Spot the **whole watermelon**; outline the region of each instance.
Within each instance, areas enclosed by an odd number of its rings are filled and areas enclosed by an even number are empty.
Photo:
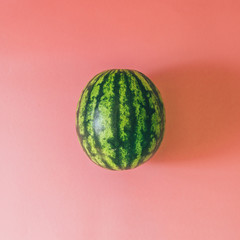
[[[97,74],[88,84],[83,91],[77,106],[76,121],[76,128],[80,143],[86,153],[93,162],[101,167],[113,170],[119,170],[132,169],[147,161],[158,149],[163,138],[165,123],[165,112],[163,103],[159,91],[149,78],[140,72],[135,70],[121,69],[111,69]]]

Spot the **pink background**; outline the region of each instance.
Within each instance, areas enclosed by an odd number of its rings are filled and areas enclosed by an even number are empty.
[[[0,195],[0,240],[122,240],[127,239],[148,240],[240,240],[240,234],[240,93],[240,0],[219,1],[215,0],[166,0],[130,1],[90,0],[86,1],[50,0],[0,0]],[[157,154],[148,162],[135,170],[119,172],[112,172],[96,166],[90,162],[79,145],[75,129],[75,113],[77,102],[84,87],[95,74],[108,68],[130,68],[139,70],[151,78],[161,92],[165,103],[167,122],[164,140]]]

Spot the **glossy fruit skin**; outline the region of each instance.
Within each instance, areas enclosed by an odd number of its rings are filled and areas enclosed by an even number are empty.
[[[151,80],[139,71],[124,69],[110,69],[102,72],[96,75],[88,84],[83,91],[77,106],[76,121],[76,129],[80,143],[86,153],[94,163],[104,168],[112,170],[120,170],[133,169],[147,161],[157,150],[162,142],[165,126],[165,111],[162,99],[158,90]]]

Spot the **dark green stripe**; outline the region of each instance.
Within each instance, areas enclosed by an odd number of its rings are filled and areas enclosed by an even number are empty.
[[[112,126],[113,119],[112,115],[115,107],[114,104],[115,93],[114,92],[114,88],[115,73],[118,71],[114,71],[114,73],[110,74],[104,86],[103,91],[103,96],[100,100],[99,104],[98,109],[100,116],[102,116],[102,120],[98,118],[98,122],[103,126],[104,126],[98,135],[100,144],[101,146],[101,151],[104,156],[106,160],[113,170],[119,170],[119,166],[117,166],[115,162],[116,158],[116,148],[113,147],[112,144],[116,138],[115,138]]]
[[[143,134],[144,136],[144,140],[142,144],[142,157],[138,165],[142,162],[144,158],[148,153],[149,144],[151,139],[151,117],[155,110],[150,107],[149,101],[149,97],[151,97],[151,96],[148,90],[146,90],[140,79],[135,75],[134,71],[131,71],[132,76],[138,81],[139,85],[145,99],[145,104],[146,102],[145,108],[147,117],[146,118],[145,122],[146,130]]]
[[[83,124],[84,128],[84,139],[86,139],[87,145],[87,149],[91,155],[89,156],[92,161],[93,159],[93,158],[97,155],[93,153],[90,145],[88,141],[89,131],[88,133],[87,126],[87,118],[86,116],[88,115],[88,111],[92,111],[93,110],[88,108],[88,107],[91,100],[90,98],[92,90],[94,86],[94,84],[91,84],[91,82],[93,82],[94,81],[90,81],[90,82],[88,85],[88,90],[89,90],[87,103],[86,104],[85,112],[84,114],[85,116]],[[105,79],[108,74],[105,73],[107,72],[102,72],[97,78],[95,82],[99,79],[105,74],[107,75],[103,78]],[[102,161],[106,167],[107,167],[107,164],[103,161]],[[101,163],[98,164],[101,165]]]
[[[133,93],[133,105],[135,109],[136,121],[136,126],[135,124],[136,129],[135,134],[136,138],[135,139],[135,150],[136,156],[133,162],[132,163],[131,168],[132,168],[136,167],[138,163],[142,156],[142,143],[144,139],[143,138],[143,129],[145,128],[145,124],[146,112],[144,105],[145,105],[145,100],[140,89],[139,84],[137,80],[134,76],[130,74],[131,82],[131,89]]]
[[[76,121],[77,119],[76,128],[78,136],[79,139],[82,146],[83,146],[83,139],[85,135],[85,131],[86,127],[85,127],[84,123],[80,123],[79,121],[80,107],[82,99],[83,96],[85,91],[88,90],[87,100],[85,105],[86,107],[90,98],[91,91],[93,86],[90,87],[90,83],[94,81],[96,81],[105,73],[103,72],[98,74],[97,74],[87,85],[81,95],[81,97],[79,101],[78,108],[76,114]],[[84,127],[84,133],[82,136],[80,133],[80,127]],[[86,116],[86,113],[87,109],[85,106],[83,113],[84,116]],[[79,125],[82,124],[82,126]]]
[[[93,87],[93,83],[97,81],[104,73],[105,75],[105,72],[102,72],[98,74],[94,77],[93,78],[87,85],[83,91],[80,98],[78,105],[78,108],[76,113],[77,125],[76,123],[78,130],[79,130],[80,126],[81,123],[79,122],[80,106],[82,107],[84,107],[84,106],[81,106],[82,104],[82,99],[85,92],[86,91],[88,91],[87,100],[85,105],[84,111],[83,110],[84,114],[82,115],[86,116],[86,110],[87,110],[86,108],[87,104],[90,99],[90,97],[91,91]],[[79,136],[85,136],[83,135],[85,134],[81,135],[79,131]]]
[[[137,72],[146,80],[153,91],[155,95],[158,102],[159,106],[161,106],[160,110],[164,109],[163,108],[163,104],[160,93],[157,88],[149,78],[142,73],[138,71]]]
[[[106,75],[110,71],[106,71],[103,75],[101,75],[96,82],[94,81],[92,90],[90,96],[90,101],[87,107],[89,109],[85,117],[86,121],[86,127],[89,134],[87,140],[90,145],[92,152],[92,154],[95,154],[95,156],[93,160],[97,163],[102,166],[103,165],[105,166],[97,152],[95,145],[94,132],[94,113],[95,107],[97,103],[97,97],[99,93],[100,85],[103,84],[105,74]]]
[[[87,134],[87,129],[85,123],[86,118],[84,118],[84,123],[83,121],[82,125],[84,128],[84,135],[80,135],[79,130],[78,128],[77,130],[78,134],[78,135],[84,150],[91,160],[92,157],[90,157],[93,156],[95,156],[95,155],[91,153],[90,145],[88,143],[87,138],[88,132]],[[89,103],[91,91],[93,86],[89,86],[89,84],[88,85],[89,87],[88,88],[86,87],[84,91],[87,89],[88,89],[88,92],[86,104],[85,106]],[[85,140],[86,138],[87,148],[88,152],[85,150],[85,148],[83,144],[83,140]],[[87,107],[85,107],[84,112],[83,110],[83,115],[86,116],[87,111]],[[79,121],[77,125],[79,129],[80,126],[81,122],[80,124]],[[79,112],[78,110],[77,115],[78,117]],[[92,155],[90,156],[88,153],[89,151],[90,154]],[[79,107],[81,103],[81,99],[80,102]],[[83,97],[83,94],[82,95]],[[80,110],[80,107],[79,108]]]
[[[131,149],[128,138],[130,134],[129,131],[131,127],[130,122],[130,112],[128,102],[127,92],[126,83],[126,74],[121,73],[120,79],[119,82],[119,112],[120,110],[119,119],[119,123],[118,125],[119,129],[120,147],[119,147],[121,162],[121,168],[124,169],[127,167],[127,163],[129,160],[129,149]]]
[[[160,117],[160,121],[159,123],[161,127],[160,130],[160,137],[157,137],[155,132],[154,134],[156,142],[156,144],[155,148],[152,153],[152,156],[155,153],[160,145],[163,138],[165,125],[165,111],[163,103],[160,92],[159,92],[157,88],[149,78],[142,73],[138,71],[137,72],[144,78],[151,88],[154,94],[152,95],[155,95],[155,100],[156,98],[159,109]]]
[[[147,81],[153,90],[155,94],[159,105],[161,116],[160,115],[161,119],[161,121],[160,125],[161,123],[160,137],[157,144],[157,148],[158,148],[163,138],[164,133],[165,119],[165,111],[161,95],[157,88],[149,78],[143,74],[144,73],[139,72]]]
[[[163,138],[164,133],[165,119],[165,111],[161,95],[157,88],[149,78],[142,73],[138,71],[136,71],[144,77],[150,86],[153,90],[154,94],[155,92],[156,98],[157,100],[159,105],[161,116],[160,115],[161,119],[161,131],[160,135],[161,135],[160,137],[158,146],[159,146]]]
[[[136,128],[136,114],[135,109],[133,103],[134,97],[133,93],[130,88],[131,83],[131,79],[124,71],[124,73],[126,80],[126,86],[127,90],[126,92],[130,114],[130,121],[129,140],[129,146],[130,146],[128,150],[129,152],[129,160],[126,168],[128,169],[131,168],[132,163],[136,157],[135,148],[135,144],[136,138],[135,134]]]
[[[85,88],[78,103],[78,106],[76,114],[76,129],[78,137],[78,139],[79,139],[82,146],[83,146],[82,141],[82,136],[80,135],[79,122],[79,117],[80,105],[83,93],[84,93],[86,89]]]
[[[142,144],[142,159],[140,160],[138,166],[142,162],[145,156],[149,154],[148,150],[151,139],[151,119],[152,115],[155,111],[155,109],[152,109],[150,106],[149,101],[149,97],[152,97],[148,90],[146,90],[140,79],[137,77],[133,71],[131,71],[132,76],[137,80],[141,91],[142,91],[143,95],[145,99],[145,104],[146,102],[145,108],[147,117],[145,122],[146,130],[143,134],[144,134],[144,140]]]
[[[103,91],[105,83],[105,81],[109,78],[110,74],[115,70],[112,70],[105,76],[103,82],[100,86],[99,93],[97,97],[97,103],[95,107],[94,114],[94,120],[98,118],[98,109],[100,102],[101,97],[104,95]],[[104,163],[108,169],[112,169],[111,167],[105,159],[103,153],[101,151],[101,143],[100,143],[98,135],[97,136],[96,131],[94,131],[94,135],[95,145],[97,151],[101,159]],[[104,126],[107,127],[109,126]]]
[[[119,83],[121,74],[120,71],[117,71],[114,78],[114,98],[113,105],[112,110],[113,108],[112,115],[112,126],[114,138],[114,140],[112,143],[113,147],[115,150],[116,155],[115,160],[116,165],[121,166],[121,161],[119,153],[119,150],[121,143],[120,135],[119,130],[120,117],[119,100]]]

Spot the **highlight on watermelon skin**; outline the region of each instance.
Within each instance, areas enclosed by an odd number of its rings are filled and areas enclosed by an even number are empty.
[[[159,91],[150,79],[139,71],[124,69],[110,69],[102,72],[98,74],[87,84],[82,93],[77,106],[76,119],[76,128],[79,140],[81,145],[88,156],[94,163],[104,168],[112,170],[123,170],[135,168],[150,159],[159,147],[163,139],[165,124],[165,111],[162,99]]]

